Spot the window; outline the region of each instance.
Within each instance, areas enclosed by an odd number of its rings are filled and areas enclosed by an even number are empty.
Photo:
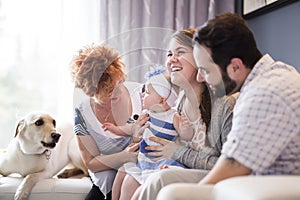
[[[97,24],[92,21],[88,26],[85,22],[87,18],[93,15],[92,9],[96,14],[95,6],[92,1],[88,4],[82,0],[51,0],[46,1],[34,0],[21,1],[15,0],[0,0],[0,97],[0,119],[1,133],[0,148],[5,148],[10,140],[14,135],[17,120],[29,112],[39,110],[49,112],[59,123],[64,121],[73,122],[73,86],[69,71],[69,64],[76,51],[83,46],[99,40],[97,36],[98,31],[93,29],[97,29]],[[89,31],[94,35],[88,35]],[[81,5],[85,3],[84,7]]]

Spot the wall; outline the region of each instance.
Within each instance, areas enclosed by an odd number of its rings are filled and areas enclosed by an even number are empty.
[[[253,32],[255,36],[258,46],[262,53],[268,53],[276,60],[280,60],[287,63],[292,65],[297,68],[300,73],[300,0],[292,3],[263,14],[246,20],[248,25]],[[237,13],[241,14],[241,5],[237,1]]]

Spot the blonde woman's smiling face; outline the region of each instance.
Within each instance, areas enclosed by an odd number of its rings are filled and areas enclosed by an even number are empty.
[[[169,44],[169,47],[167,53],[167,57],[166,64],[171,76],[171,79],[172,83],[180,87],[182,84],[197,80],[196,79],[197,72],[196,68],[195,61],[193,57],[193,50],[191,47],[183,45],[177,42],[176,39],[172,38]]]

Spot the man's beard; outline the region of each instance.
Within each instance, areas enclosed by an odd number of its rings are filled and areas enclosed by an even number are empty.
[[[240,91],[241,87],[241,85],[237,85],[236,82],[230,79],[226,72],[222,72],[222,82],[215,86],[214,95],[217,97],[221,97],[225,95],[231,95],[235,93]]]

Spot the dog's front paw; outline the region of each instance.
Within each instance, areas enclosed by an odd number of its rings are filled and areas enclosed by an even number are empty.
[[[14,200],[26,200],[28,198],[29,194],[29,192],[17,190],[14,197]]]

